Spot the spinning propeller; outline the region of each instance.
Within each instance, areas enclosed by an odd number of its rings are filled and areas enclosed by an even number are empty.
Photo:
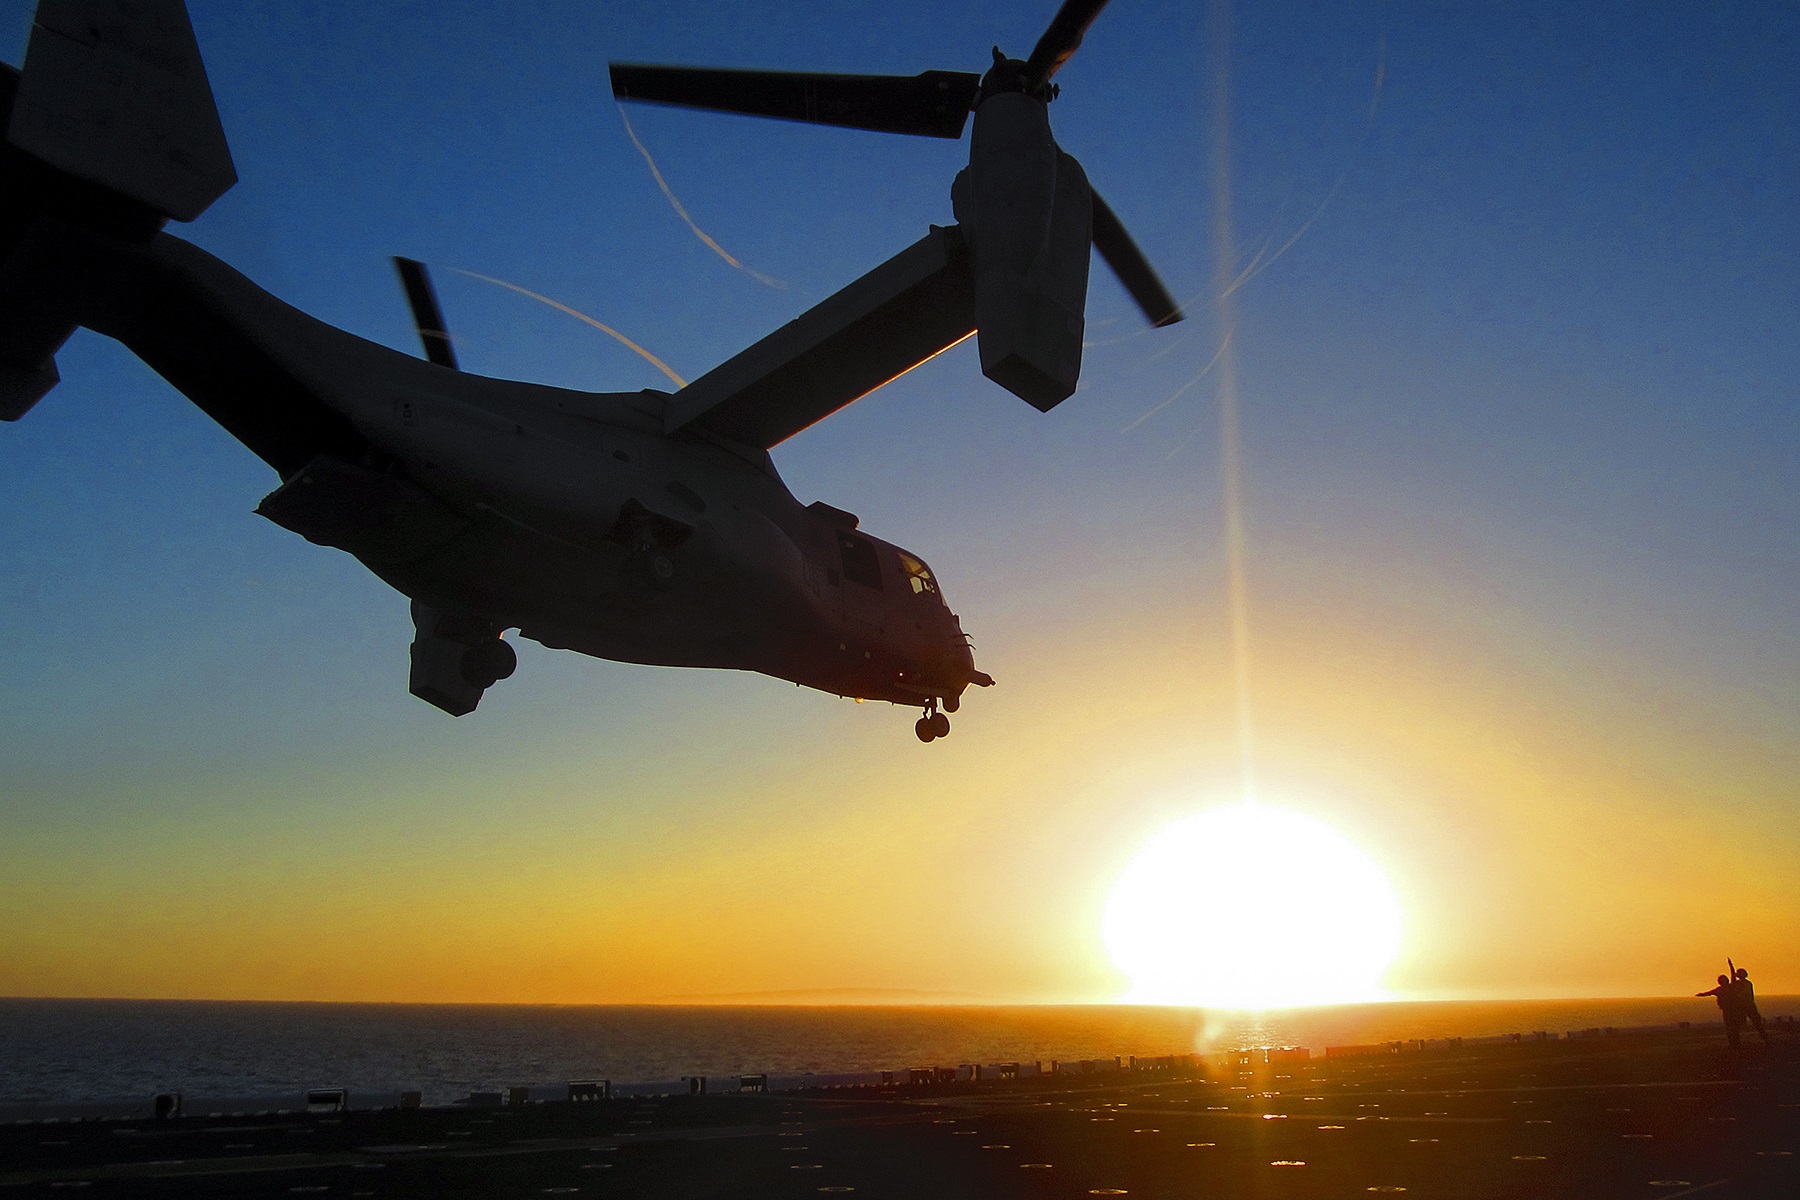
[[[393,260],[400,276],[426,357],[431,363],[457,370],[458,365],[437,296],[424,263],[396,255]]]
[[[1079,361],[1081,311],[1085,303],[1087,248],[1096,249],[1155,327],[1182,320],[1181,310],[1114,212],[1087,183],[1078,163],[1057,148],[1048,128],[1047,106],[1060,90],[1049,81],[1074,53],[1107,0],[1066,0],[1026,60],[1008,59],[997,49],[987,74],[930,70],[915,76],[858,75],[718,69],[614,63],[610,68],[614,96],[624,100],[699,108],[876,131],[958,139],[971,113],[976,117],[968,170],[959,176],[953,196],[964,236],[974,257],[984,370],[1041,408],[1072,392]],[[1054,381],[1015,385],[988,362],[1010,354],[1036,358],[1046,365],[1032,369]],[[1051,329],[1072,315],[1075,326],[1072,368],[1065,331]]]

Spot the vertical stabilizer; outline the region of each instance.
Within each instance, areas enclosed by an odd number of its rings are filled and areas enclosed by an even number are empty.
[[[25,67],[6,133],[9,143],[62,172],[123,194],[175,220],[193,221],[238,179],[183,0],[40,0],[29,40]]]

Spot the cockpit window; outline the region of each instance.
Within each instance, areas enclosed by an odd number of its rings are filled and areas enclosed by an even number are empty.
[[[900,559],[913,593],[934,594],[938,593],[936,583],[928,567],[920,560],[901,550]]]
[[[849,580],[878,590],[882,588],[880,564],[874,545],[869,539],[841,529],[837,535],[842,558],[844,577]]]

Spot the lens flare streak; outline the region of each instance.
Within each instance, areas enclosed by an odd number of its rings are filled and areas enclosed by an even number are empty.
[[[1251,650],[1248,589],[1245,564],[1245,529],[1237,370],[1234,350],[1236,311],[1230,276],[1233,253],[1231,107],[1231,12],[1229,0],[1215,2],[1214,56],[1213,265],[1221,346],[1218,358],[1220,441],[1229,607],[1236,700],[1241,781],[1245,803],[1255,803],[1256,779],[1251,684]]]

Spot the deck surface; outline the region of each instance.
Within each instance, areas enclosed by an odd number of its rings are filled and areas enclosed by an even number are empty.
[[[1402,1053],[1203,1073],[1159,1071],[830,1092],[681,1097],[471,1108],[0,1126],[0,1195],[231,1197],[810,1197],[836,1193],[862,1200],[1085,1196],[1287,1198],[1371,1196],[1490,1197],[1800,1198],[1800,1040],[1750,1045],[1735,1059],[1719,1036],[1700,1031]]]

